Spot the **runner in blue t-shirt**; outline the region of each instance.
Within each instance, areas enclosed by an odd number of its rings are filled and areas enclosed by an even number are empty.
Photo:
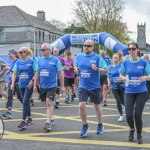
[[[11,89],[10,85],[11,87],[12,77],[13,69],[15,64],[18,60],[19,56],[17,52],[13,49],[10,49],[8,52],[8,56],[10,59],[11,60],[10,64],[10,68],[7,73],[8,75],[9,73],[9,77],[7,83],[8,81],[8,100],[6,106],[8,108],[8,112],[7,110],[6,112],[2,114],[2,116],[9,119],[12,118],[11,112],[13,101],[13,99],[14,91],[12,90]],[[17,97],[21,103],[23,103],[23,99],[22,96],[18,83],[19,77],[17,76],[14,87],[14,89],[17,95]]]
[[[18,128],[23,129],[25,129],[27,125],[32,124],[31,112],[30,107],[30,99],[33,91],[33,87],[34,75],[37,70],[37,66],[33,60],[31,58],[30,60],[31,52],[28,48],[24,47],[22,47],[19,52],[20,60],[17,61],[13,69],[12,80],[11,89],[14,90],[15,81],[18,73],[19,77],[19,87],[20,87],[23,98],[23,115],[22,119],[23,119],[18,127]],[[26,120],[27,116],[28,118],[26,122]]]
[[[80,134],[81,137],[85,137],[87,136],[90,129],[90,128],[87,122],[87,116],[85,111],[86,105],[86,103],[88,99],[89,96],[92,103],[93,101],[93,103],[96,113],[98,121],[97,134],[102,134],[104,131],[104,126],[102,125],[100,103],[100,73],[107,73],[107,71],[108,71],[106,62],[97,54],[93,52],[94,46],[94,44],[92,40],[87,40],[84,42],[83,49],[83,53],[82,53],[78,55],[77,56],[74,63],[75,67],[75,71],[78,75],[79,73],[79,85],[78,94],[79,106],[79,110],[80,116],[82,120],[83,126],[81,131]]]
[[[61,92],[64,91],[64,80],[62,72],[62,66],[60,60],[56,57],[52,55],[51,54],[51,45],[47,43],[43,43],[41,47],[41,50],[43,57],[39,59],[38,64],[38,72],[36,73],[34,85],[34,90],[35,92],[37,88],[35,85],[39,79],[40,81],[40,97],[41,101],[46,103],[47,119],[43,129],[47,131],[51,130],[52,125],[54,124],[53,115],[53,103],[56,92],[57,84],[57,74],[58,74],[60,81],[60,88]]]
[[[112,64],[109,68],[108,75],[108,85],[111,89],[114,96],[117,104],[117,108],[119,112],[120,116],[118,120],[118,122],[120,122],[124,120],[123,118],[123,114],[122,105],[124,105],[124,87],[125,89],[123,81],[120,77],[120,71],[121,65],[119,61],[120,61],[119,55],[120,54],[116,53],[112,55],[113,66]]]
[[[143,143],[142,134],[142,114],[147,98],[147,91],[146,82],[147,81],[143,80],[143,76],[148,75],[150,74],[150,68],[148,64],[142,59],[137,56],[137,54],[139,50],[138,44],[136,43],[130,43],[128,46],[128,50],[131,58],[125,60],[122,64],[120,73],[121,73],[120,77],[126,82],[125,85],[125,106],[127,122],[130,128],[129,139],[129,141],[133,141],[134,139],[134,133],[136,128],[137,134],[137,142],[138,144],[142,144]]]

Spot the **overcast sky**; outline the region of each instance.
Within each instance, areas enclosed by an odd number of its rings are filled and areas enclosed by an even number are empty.
[[[36,12],[39,10],[42,10],[46,12],[46,18],[48,21],[52,19],[56,19],[66,23],[72,20],[74,17],[72,13],[72,9],[74,2],[74,0],[0,0],[0,5],[2,6],[15,5],[27,13],[36,16]],[[137,22],[142,23],[146,22],[146,27],[147,43],[150,43],[150,15],[149,11],[150,5],[150,0],[126,0],[126,8],[124,12],[123,19],[123,21],[127,23],[128,29],[134,33],[131,35],[131,39],[132,37],[136,42],[137,32]]]

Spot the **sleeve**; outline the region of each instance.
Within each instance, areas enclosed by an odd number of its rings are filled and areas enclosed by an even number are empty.
[[[36,71],[38,71],[38,66],[36,62],[34,60],[33,65],[33,69],[34,73]]]
[[[123,62],[121,65],[120,74],[125,75],[126,74],[125,71],[125,67]]]
[[[12,70],[12,71],[17,72],[18,71],[18,67],[16,62]]]
[[[147,62],[145,69],[145,75],[150,75],[150,64],[148,63]]]
[[[63,69],[62,65],[59,59],[57,62],[57,72],[64,70]]]
[[[74,66],[78,66],[77,63],[77,59],[75,58],[74,62]]]
[[[108,68],[108,66],[105,60],[101,57],[99,61],[98,67],[101,68]]]

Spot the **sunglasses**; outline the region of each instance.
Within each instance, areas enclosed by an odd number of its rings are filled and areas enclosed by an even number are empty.
[[[130,50],[134,51],[137,49],[135,48],[128,48],[128,51],[132,51]]]
[[[89,48],[94,46],[92,45],[83,45],[83,47],[88,47]]]
[[[19,51],[18,53],[22,54],[23,53],[27,53],[23,51]]]

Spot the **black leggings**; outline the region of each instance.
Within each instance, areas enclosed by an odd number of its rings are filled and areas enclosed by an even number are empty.
[[[117,108],[119,112],[120,115],[123,115],[122,106],[123,104],[124,106],[124,89],[112,89],[112,92],[115,98],[117,104]]]
[[[134,129],[135,128],[134,125],[134,119],[135,121],[135,125],[137,130],[137,134],[141,134],[142,130],[143,123],[142,122],[142,114],[145,104],[146,99],[147,101],[147,92],[141,92],[143,93],[139,93],[131,94],[129,93],[125,94],[125,104],[126,116],[127,122],[130,128],[130,129]]]

